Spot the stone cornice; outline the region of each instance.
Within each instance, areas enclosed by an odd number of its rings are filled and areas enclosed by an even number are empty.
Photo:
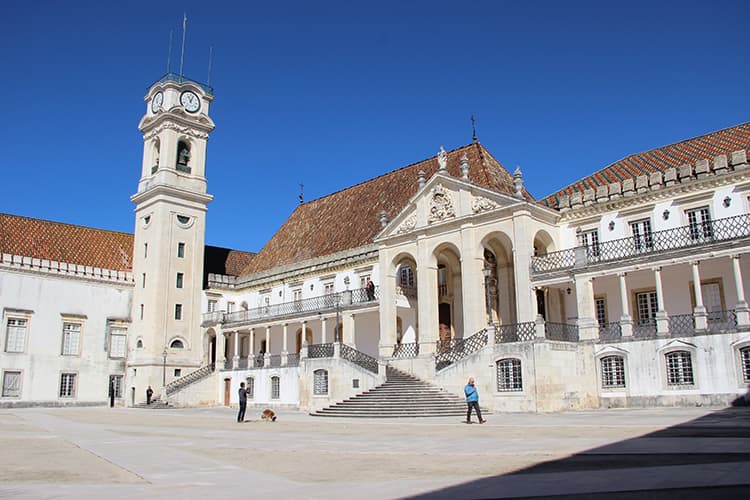
[[[134,286],[134,279],[131,271],[114,270],[69,263],[63,263],[44,259],[8,254],[3,254],[0,263],[0,269],[51,275],[66,278],[78,279],[130,286]]]

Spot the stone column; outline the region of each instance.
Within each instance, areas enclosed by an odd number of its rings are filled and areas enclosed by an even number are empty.
[[[270,343],[270,331],[271,327],[266,325],[265,342],[266,347],[266,351],[264,354],[264,367],[268,367],[270,364],[270,350],[271,352]]]
[[[735,284],[737,297],[737,303],[735,307],[735,311],[738,326],[750,326],[750,309],[746,301],[740,263],[740,255],[731,255],[732,260],[733,276]]]
[[[284,322],[283,326],[282,339],[281,366],[286,366],[288,362],[288,349],[287,345],[288,339],[287,341],[288,335],[288,324]]]
[[[596,316],[593,286],[593,278],[578,277],[574,279],[576,292],[577,307],[579,338],[581,340],[598,338],[599,331]]]
[[[482,253],[484,248],[477,249],[475,242],[475,228],[466,225],[461,227],[461,255],[462,297],[463,321],[465,336],[472,334],[487,326],[487,315],[483,306],[485,304],[484,277],[482,271],[484,264],[484,254],[476,255],[477,252]],[[500,282],[497,289],[500,290]],[[504,290],[505,294],[509,292]]]
[[[321,343],[325,344],[326,342],[326,318],[322,316],[321,321]],[[381,297],[381,304],[382,302],[382,295]],[[382,288],[381,286],[381,290],[382,292]]]
[[[350,312],[344,312],[342,315],[343,337],[342,339],[343,343],[356,348],[355,316],[355,314]]]
[[[255,334],[255,329],[251,327],[250,332],[250,339],[249,344],[250,342],[249,349],[249,355],[252,356],[254,355]]]
[[[420,354],[434,354],[438,337],[438,311],[437,302],[438,298],[437,283],[437,266],[422,236],[418,236],[417,289],[418,298],[417,323],[419,329],[417,333],[419,341]]]
[[[703,302],[699,269],[699,261],[694,261],[690,263],[692,270],[694,295],[695,299],[694,318],[696,331],[706,331],[708,326],[707,319],[707,313]]]
[[[248,368],[252,368],[253,349],[252,344],[252,334],[248,334],[247,336],[248,342],[247,363],[246,367]]]
[[[239,368],[239,332],[237,331],[232,332],[233,346],[232,366],[234,370],[235,369]]]
[[[531,265],[531,258],[533,254],[533,235],[529,232],[532,225],[530,214],[527,210],[520,210],[513,215],[513,239],[514,243],[513,252],[515,281],[517,318],[518,323],[534,321],[535,302],[536,298],[529,285],[531,281],[530,273]]]
[[[216,369],[224,369],[226,361],[225,344],[225,338],[222,326],[220,325],[216,325]]]
[[[388,260],[391,255],[386,255],[386,252],[381,252],[380,267],[380,292],[379,323],[380,327],[379,350],[381,356],[389,356],[393,349],[393,346],[396,342],[396,328],[397,318],[396,295],[396,280],[395,269],[392,269],[392,265]]]
[[[629,298],[627,293],[626,278],[626,273],[619,273],[618,275],[620,292],[620,296],[622,313],[620,319],[622,337],[631,337],[633,334],[633,323],[632,318],[629,313],[630,309],[629,306]]]
[[[654,268],[655,283],[657,299],[658,309],[655,314],[657,334],[665,336],[669,334],[669,326],[668,315],[665,310],[664,301],[663,289],[661,275],[661,267]]]

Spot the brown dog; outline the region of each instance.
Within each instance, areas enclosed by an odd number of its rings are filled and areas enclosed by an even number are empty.
[[[264,409],[261,415],[262,420],[275,422],[277,417],[276,416],[274,412],[270,409]]]

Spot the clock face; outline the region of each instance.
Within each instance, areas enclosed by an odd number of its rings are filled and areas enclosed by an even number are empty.
[[[198,111],[200,107],[200,100],[198,96],[194,93],[190,91],[186,91],[181,94],[180,98],[180,102],[185,109],[187,111],[192,113]]]
[[[151,110],[154,114],[155,113],[160,109],[163,103],[163,99],[164,97],[162,92],[158,92],[153,96],[151,104]]]

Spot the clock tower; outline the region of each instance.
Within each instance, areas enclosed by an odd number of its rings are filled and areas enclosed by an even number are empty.
[[[169,382],[198,368],[204,358],[201,328],[201,302],[207,205],[213,198],[207,192],[205,160],[207,141],[214,124],[208,113],[214,94],[210,87],[169,72],[149,88],[145,97],[146,111],[139,125],[144,141],[142,169],[137,192],[130,198],[135,204],[135,232],[133,255],[133,272],[135,280],[131,312],[132,325],[129,335],[128,377],[127,387],[134,392],[135,403],[145,400],[145,391],[151,385],[156,395]]]

